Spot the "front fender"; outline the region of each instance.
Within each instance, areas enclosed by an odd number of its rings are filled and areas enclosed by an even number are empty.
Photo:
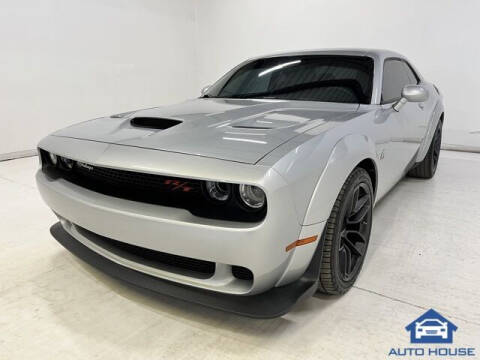
[[[305,226],[319,223],[328,219],[334,203],[343,184],[350,173],[362,160],[371,159],[376,163],[375,143],[369,137],[359,134],[353,134],[341,135],[342,129],[335,128],[330,131],[325,131],[314,133],[303,134],[288,143],[290,150],[287,155],[282,155],[283,149],[279,151],[281,155],[279,160],[274,153],[266,163],[275,159],[272,169],[282,176],[289,186],[292,197],[292,205],[295,209],[299,224]]]
[[[349,175],[360,162],[366,159],[372,159],[375,164],[376,155],[374,142],[365,135],[354,134],[352,135],[347,135],[337,142],[331,152],[326,165],[319,178],[310,201],[303,221],[303,225],[311,225],[328,219],[336,199],[344,183]]]
[[[293,203],[296,209],[302,228],[299,239],[318,235],[320,238],[340,190],[349,175],[360,162],[366,159],[371,159],[375,162],[376,155],[374,142],[366,136],[357,134],[345,136],[335,143],[332,141],[331,151],[327,153],[325,144],[332,140],[321,134],[321,138],[314,142],[306,143],[296,148],[294,153],[295,157],[287,156],[275,166],[276,171],[287,178],[291,187]],[[296,279],[305,271],[313,256],[317,247],[323,244],[315,242],[294,249],[288,266],[276,286],[281,286],[287,284]]]

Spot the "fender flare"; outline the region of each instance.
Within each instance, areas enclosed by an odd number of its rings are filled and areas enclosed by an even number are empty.
[[[344,183],[351,172],[363,161],[369,159],[373,161],[377,175],[377,184],[378,182],[378,177],[375,146],[374,142],[367,136],[358,134],[351,134],[344,137],[337,142],[331,152],[326,165],[317,182],[303,221],[303,225],[310,225],[324,221],[328,219],[337,197]]]
[[[427,125],[427,129],[424,137],[418,151],[415,161],[415,163],[419,163],[423,161],[428,151],[436,129],[437,125],[441,118],[444,122],[444,107],[442,101],[439,100],[435,106],[433,110]]]

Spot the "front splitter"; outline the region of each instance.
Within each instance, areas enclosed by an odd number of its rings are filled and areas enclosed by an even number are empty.
[[[298,280],[285,286],[272,288],[264,293],[248,296],[225,294],[192,287],[155,277],[118,264],[96,253],[78,241],[63,229],[59,221],[51,227],[50,231],[54,238],[68,250],[90,265],[113,277],[127,282],[133,285],[182,300],[241,315],[256,318],[275,318],[285,314],[300,300],[314,294],[319,283],[310,276],[303,276]]]

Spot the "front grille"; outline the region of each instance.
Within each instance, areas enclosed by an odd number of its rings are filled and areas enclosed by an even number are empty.
[[[86,185],[90,182],[96,187],[101,184],[123,189],[134,189],[138,191],[170,192],[199,193],[201,190],[201,182],[196,180],[178,178],[152,174],[113,169],[103,167],[93,166],[79,162],[72,170],[69,176]]]
[[[266,205],[262,210],[255,212],[247,211],[239,205],[236,196],[232,196],[230,200],[224,204],[214,203],[204,195],[203,185],[204,181],[200,180],[181,178],[133,171],[108,168],[76,161],[71,162],[72,166],[69,168],[59,159],[56,166],[52,165],[45,150],[40,150],[42,158],[42,169],[49,176],[53,178],[62,178],[78,186],[106,195],[139,202],[185,209],[196,216],[205,218],[244,222],[259,222],[266,216]]]
[[[179,274],[202,279],[210,278],[215,273],[215,263],[213,262],[196,259],[162,252],[153,250],[114,240],[94,233],[86,229],[77,226],[77,230],[84,236],[97,245],[112,253],[135,262],[152,267]]]

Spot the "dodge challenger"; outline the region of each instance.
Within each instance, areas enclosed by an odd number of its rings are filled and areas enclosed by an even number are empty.
[[[386,50],[343,49],[284,53],[250,59],[237,66],[212,85],[204,88],[200,97],[175,105],[138,110],[86,121],[55,132],[39,142],[40,167],[35,177],[42,197],[60,220],[49,229],[56,240],[79,258],[112,276],[155,292],[247,316],[266,318],[279,316],[289,311],[296,302],[318,291],[328,294],[343,294],[351,288],[360,273],[370,239],[373,206],[405,175],[428,180],[435,174],[440,152],[444,108],[441,94],[403,55]]]

